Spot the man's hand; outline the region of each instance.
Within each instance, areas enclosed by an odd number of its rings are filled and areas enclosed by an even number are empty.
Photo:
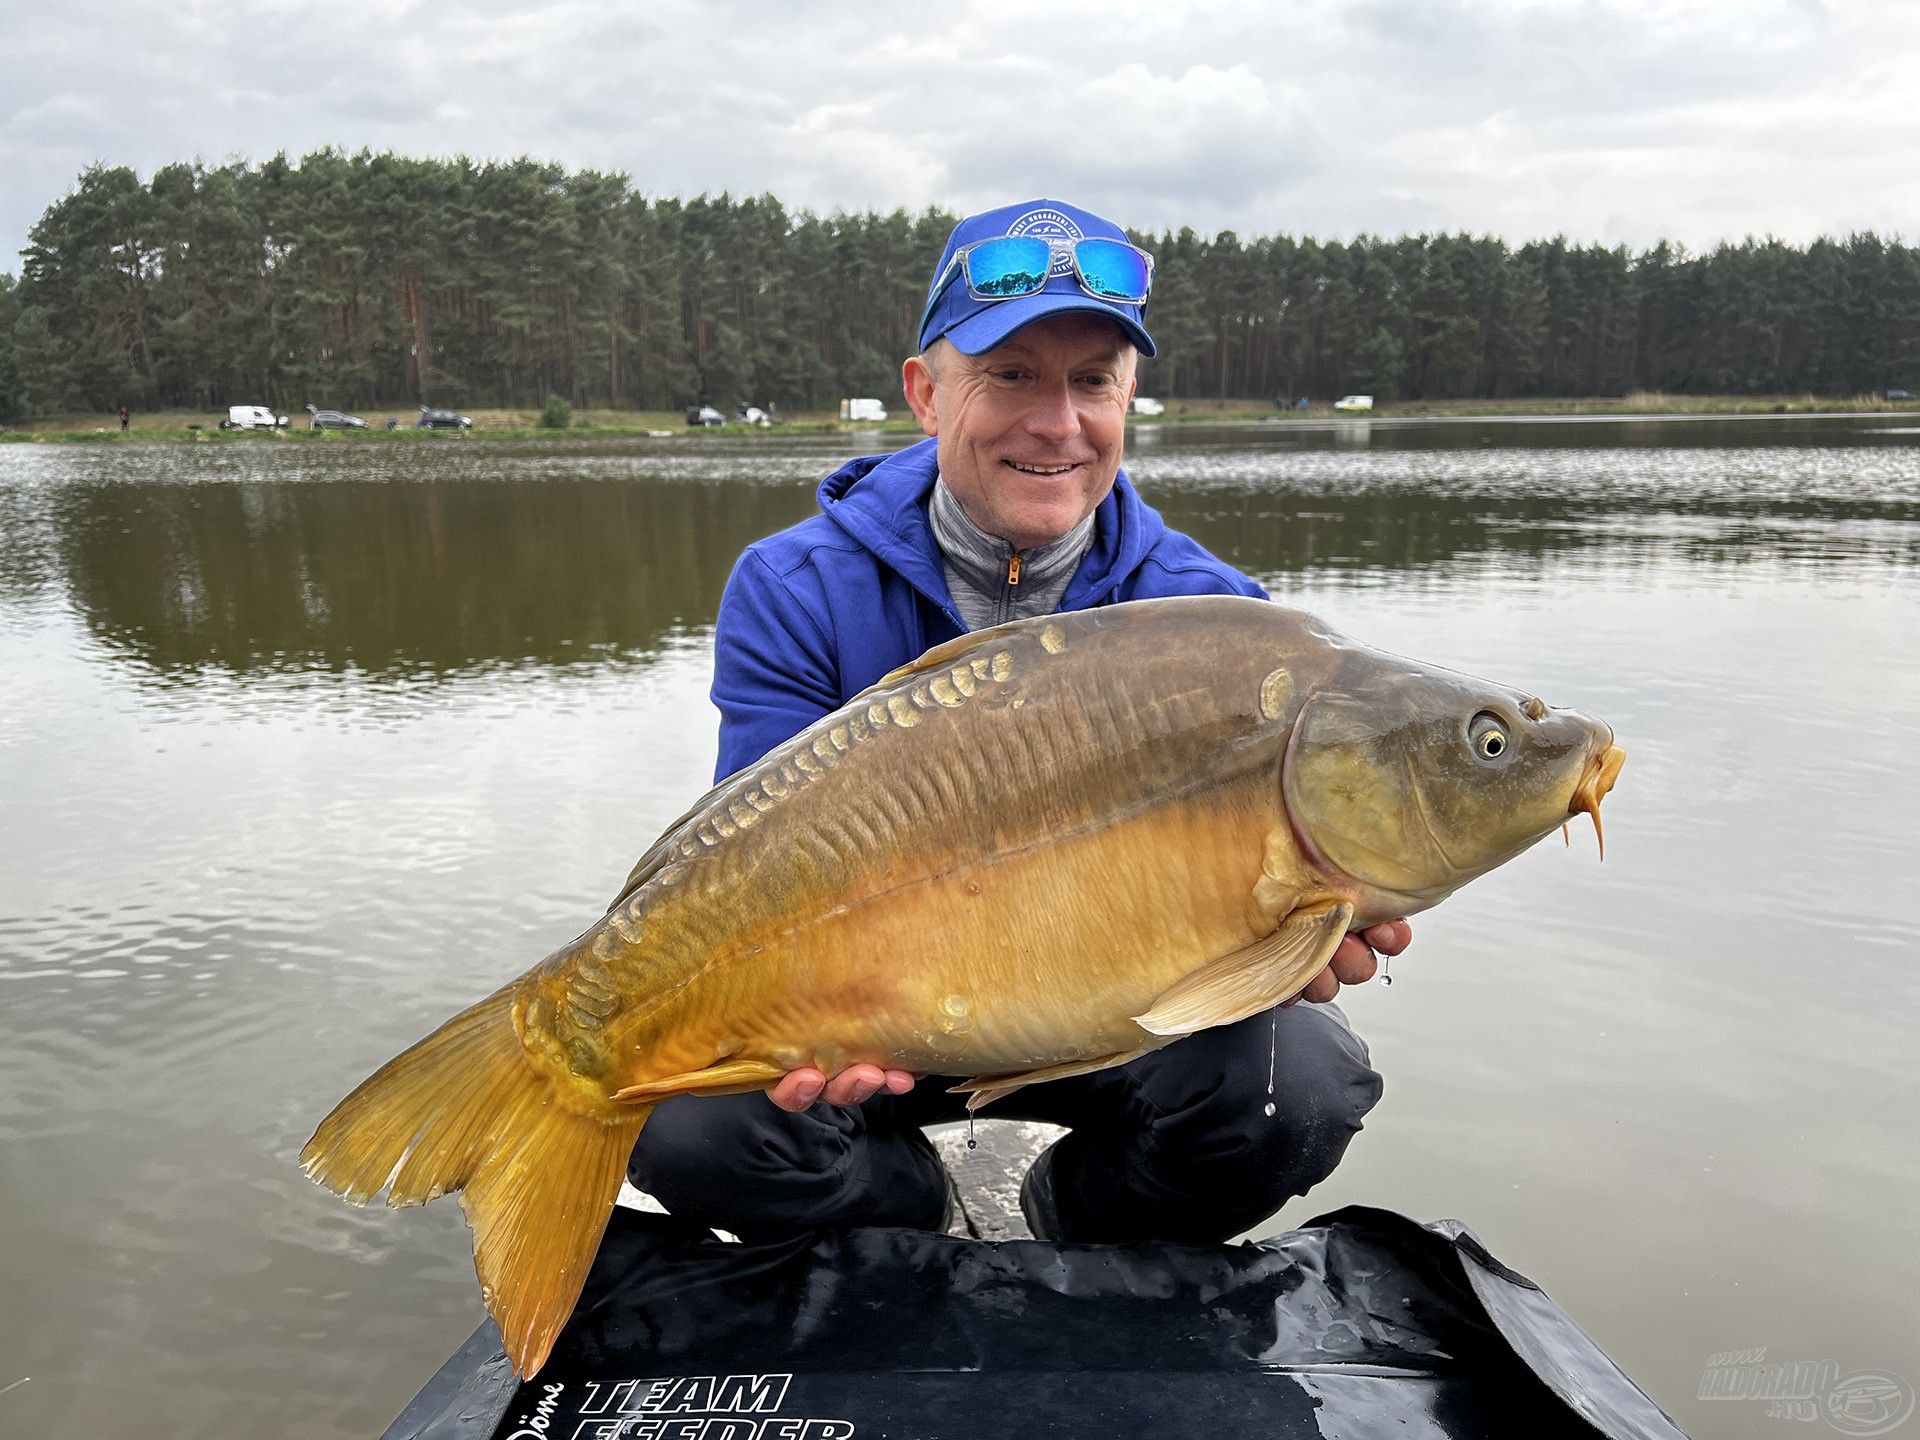
[[[883,1090],[895,1095],[904,1094],[912,1088],[916,1076],[903,1070],[884,1069],[871,1064],[854,1064],[828,1080],[818,1068],[806,1067],[789,1072],[765,1091],[776,1106],[791,1112],[804,1111],[820,1100],[837,1105],[857,1105]]]
[[[1335,999],[1342,985],[1355,985],[1371,980],[1378,968],[1376,952],[1390,957],[1399,955],[1411,942],[1411,928],[1405,919],[1378,923],[1361,932],[1350,933],[1343,938],[1327,967],[1314,977],[1303,990],[1285,1004],[1290,1006],[1301,1000],[1324,1002]]]

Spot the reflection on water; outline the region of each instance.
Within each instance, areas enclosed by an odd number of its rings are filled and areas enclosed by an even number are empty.
[[[726,576],[744,538],[789,525],[813,508],[809,490],[726,476],[681,483],[571,475],[494,483],[494,473],[513,459],[469,448],[493,473],[415,481],[255,477],[253,483],[194,484],[126,479],[112,484],[67,487],[52,498],[46,517],[73,604],[96,634],[132,658],[162,673],[211,664],[236,671],[294,668],[451,671],[494,662],[568,663],[608,652],[650,652],[674,631],[710,623]]]
[[[683,445],[609,454],[470,445],[415,458],[365,446],[321,455],[137,449],[113,452],[113,467],[40,489],[14,480],[5,502],[18,539],[0,545],[0,596],[58,582],[91,631],[114,650],[164,676],[209,665],[237,672],[305,669],[443,673],[498,664],[574,665],[654,651],[667,637],[710,624],[730,565],[746,542],[812,513],[811,483],[833,458],[826,447]],[[1920,561],[1920,487],[1911,446],[1786,446],[1491,448],[1519,427],[1392,426],[1396,440],[1457,441],[1452,449],[1349,449],[1375,422],[1343,420],[1324,428],[1187,430],[1205,443],[1169,444],[1163,431],[1136,452],[1132,472],[1168,520],[1251,572],[1272,577],[1458,575],[1463,567],[1523,576],[1584,555],[1608,566],[1790,564],[1817,570]],[[1557,438],[1626,429],[1674,438],[1679,425],[1529,426]],[[1793,435],[1843,439],[1880,432],[1797,420]],[[393,473],[397,458],[432,460],[425,474]],[[1711,437],[1766,425],[1692,425]],[[35,469],[58,468],[68,457],[37,452]]]
[[[0,1163],[7,1300],[0,1331],[0,1432],[134,1434],[158,1382],[174,1428],[211,1435],[365,1435],[381,1428],[479,1312],[459,1211],[355,1212],[306,1183],[291,1159],[318,1116],[367,1070],[588,922],[656,832],[704,789],[713,753],[706,647],[718,592],[740,546],[811,511],[813,483],[845,454],[836,440],[700,441],[662,444],[0,448]],[[1917,1372],[1895,1342],[1920,1328],[1920,1219],[1897,1199],[1920,1183],[1910,1033],[1920,982],[1910,879],[1920,705],[1920,446],[1908,425],[1845,421],[1151,427],[1132,436],[1132,473],[1172,524],[1360,637],[1587,705],[1617,725],[1633,758],[1609,806],[1609,859],[1544,846],[1425,919],[1393,987],[1351,997],[1388,1091],[1338,1175],[1282,1215],[1286,1224],[1352,1200],[1466,1218],[1504,1258],[1533,1274],[1698,1436],[1751,1434],[1753,1411],[1691,1399],[1708,1353],[1766,1344],[1770,1356]]]

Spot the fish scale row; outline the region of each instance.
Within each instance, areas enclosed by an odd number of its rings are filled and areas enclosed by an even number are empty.
[[[988,861],[1010,818],[1016,831],[1041,826],[1056,831],[1065,816],[1034,813],[1057,809],[1065,759],[1097,768],[1136,749],[1158,718],[1115,703],[1116,690],[1103,670],[1081,673],[1075,686],[1049,664],[1066,646],[1054,625],[1026,664],[1006,649],[946,668],[931,679],[911,679],[866,707],[863,726],[858,706],[778,751],[679,828],[693,833],[702,847],[685,878],[696,881],[656,897],[676,914],[681,964],[646,965],[657,988],[660,968],[710,972],[715,947],[751,953],[782,944],[777,933],[800,869],[806,888],[830,886],[848,897],[836,910],[859,907],[887,890],[935,877],[901,874],[889,858],[918,850],[918,842],[964,816],[986,821],[978,836]],[[993,721],[1008,722],[1026,699],[1011,682],[1033,680],[1044,668],[1053,672],[1046,699],[1068,690],[1074,705],[1033,705],[1018,723],[974,723],[930,753],[924,736],[916,736],[915,765],[894,764],[895,747],[871,741],[931,719],[952,729],[969,700],[998,701]],[[777,805],[788,819],[772,831],[710,823],[717,812],[765,814]],[[752,888],[755,871],[776,860],[787,878],[781,895],[760,895]],[[1044,804],[985,814],[989,794],[1037,796],[1045,790]],[[594,993],[569,1018],[594,1023],[604,1002]],[[663,1020],[669,997],[656,988],[646,1009]],[[636,912],[656,901],[649,884],[633,897]],[[1099,829],[1097,815],[1072,817]],[[708,951],[697,962],[688,948]]]

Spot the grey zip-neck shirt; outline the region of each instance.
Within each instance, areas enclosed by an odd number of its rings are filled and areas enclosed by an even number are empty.
[[[970,631],[1055,611],[1077,567],[1094,540],[1094,514],[1090,514],[1065,535],[1045,545],[1018,552],[1018,571],[1012,564],[1015,552],[1009,543],[982,530],[970,519],[943,479],[937,477],[929,505],[929,518],[951,596]]]

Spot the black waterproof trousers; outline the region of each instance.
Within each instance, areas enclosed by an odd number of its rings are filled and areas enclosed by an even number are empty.
[[[1049,1162],[1063,1240],[1109,1242],[1150,1239],[1215,1243],[1251,1228],[1331,1173],[1383,1089],[1366,1048],[1336,1005],[1303,1003],[1188,1037],[1124,1066],[1025,1088],[987,1108],[986,1116],[1046,1121],[1070,1128]],[[860,1226],[938,1227],[947,1196],[944,1169],[919,1126],[965,1118],[965,1097],[946,1093],[953,1080],[929,1076],[905,1096],[878,1095],[856,1108],[818,1104],[800,1115],[778,1109],[762,1094],[670,1099],[652,1113],[630,1161],[629,1178],[674,1213],[753,1240],[809,1229]]]

